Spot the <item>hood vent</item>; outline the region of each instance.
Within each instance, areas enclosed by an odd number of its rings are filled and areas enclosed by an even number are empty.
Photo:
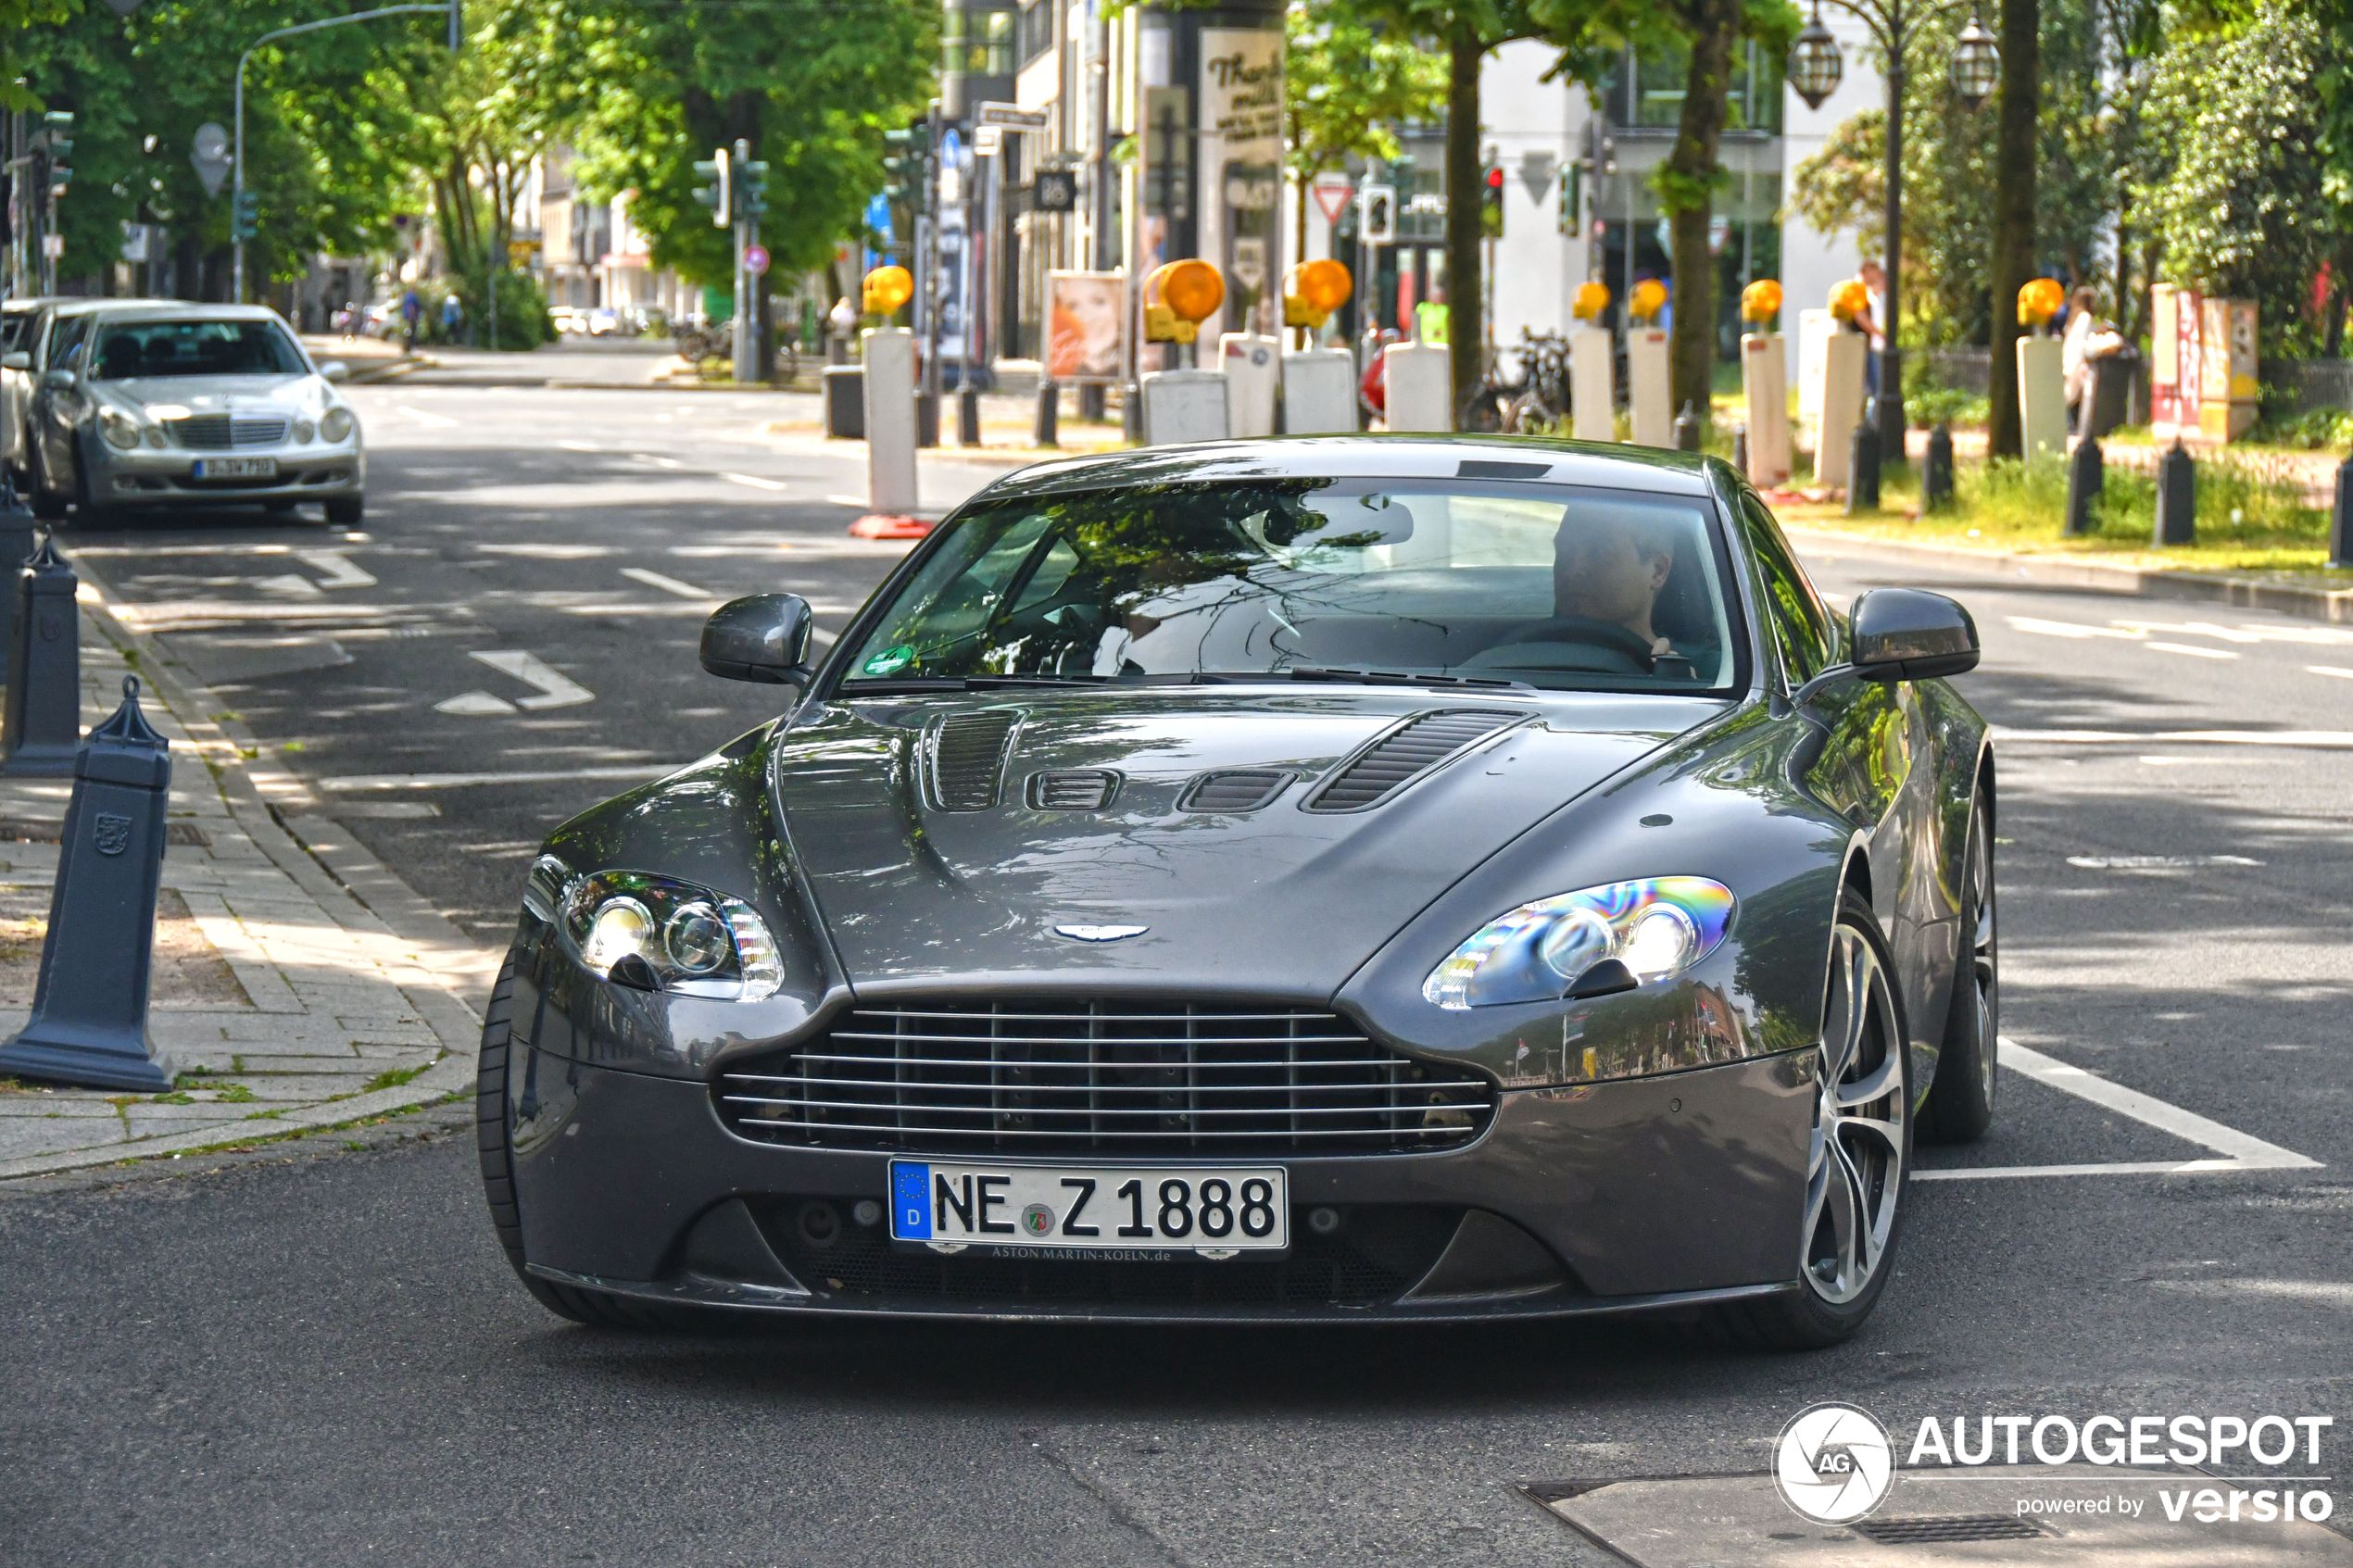
[[[1419,715],[1382,735],[1344,763],[1305,803],[1304,809],[1322,812],[1358,811],[1378,804],[1471,745],[1526,718],[1521,712],[1482,710],[1443,710]]]
[[[1043,771],[1030,776],[1027,783],[1027,803],[1033,809],[1083,811],[1100,810],[1109,806],[1118,788],[1121,777],[1114,771],[1096,770]]]
[[[1193,781],[1179,798],[1179,810],[1216,813],[1241,813],[1253,811],[1272,802],[1291,781],[1292,775],[1281,771],[1259,770],[1219,772],[1204,775]]]
[[[997,804],[1005,751],[1019,715],[1015,711],[1000,709],[953,714],[943,720],[930,736],[928,759],[932,798],[939,809],[950,811],[974,811],[990,809]]]

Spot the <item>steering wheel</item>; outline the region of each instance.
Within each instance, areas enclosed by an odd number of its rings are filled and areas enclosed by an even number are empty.
[[[1649,674],[1657,663],[1650,644],[1625,626],[1590,617],[1567,616],[1512,628],[1504,641],[1464,661],[1466,668],[1596,669],[1609,672]],[[1562,644],[1583,645],[1606,660],[1600,665],[1563,660]]]

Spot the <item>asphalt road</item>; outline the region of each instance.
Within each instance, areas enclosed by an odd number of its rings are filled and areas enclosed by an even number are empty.
[[[643,1339],[564,1326],[522,1296],[493,1245],[463,1140],[0,1201],[0,1322],[9,1325],[0,1447],[0,1559],[13,1564],[225,1563],[1580,1564],[1612,1561],[1510,1490],[1529,1481],[1759,1470],[1782,1423],[1817,1399],[1856,1401],[1904,1434],[1928,1415],[2221,1412],[2334,1414],[2329,1465],[2353,1428],[2353,1040],[2345,1025],[2353,856],[2353,633],[2275,618],[1816,558],[1827,591],[1903,581],[1951,587],[1975,609],[1989,657],[1962,687],[2000,726],[2006,1035],[2163,1103],[2155,1126],[2014,1071],[1986,1142],[1923,1157],[1932,1169],[2075,1166],[2199,1159],[2214,1124],[2321,1166],[2161,1176],[2109,1173],[1916,1183],[1897,1275],[1867,1333],[1839,1350],[1791,1358],[1731,1353],[1638,1326],[1291,1334],[824,1325],[709,1338]],[[686,759],[764,717],[766,698],[698,674],[691,647],[708,597],[787,586],[837,627],[890,557],[844,539],[852,466],[761,440],[725,398],[407,387],[359,393],[374,455],[365,538],[246,517],[77,538],[76,547],[196,664],[310,663],[215,684],[387,863],[490,943],[507,927],[523,858],[548,825],[620,784],[582,771]],[[472,656],[523,652],[593,696],[532,709],[538,688]],[[515,708],[466,715],[434,706],[478,690]]]

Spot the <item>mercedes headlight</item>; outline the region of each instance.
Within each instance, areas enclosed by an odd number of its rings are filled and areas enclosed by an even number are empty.
[[[121,450],[132,450],[140,445],[143,433],[140,421],[128,412],[111,406],[102,406],[99,411],[98,423],[101,435],[108,445]]]
[[[297,444],[308,444],[312,441],[316,433],[316,428],[308,419],[302,418],[296,420],[293,427],[293,439]]]
[[[1428,977],[1422,991],[1428,1001],[1449,1010],[1560,999],[1598,964],[1616,960],[1640,983],[1669,976],[1699,961],[1720,943],[1733,909],[1733,896],[1724,885],[1705,878],[1676,876],[1619,883],[1558,896],[1517,907],[1491,921],[1466,941]]]
[[[357,427],[355,419],[347,408],[338,406],[327,409],[319,421],[319,433],[322,440],[328,443],[340,443],[349,439]]]
[[[580,961],[601,976],[645,989],[648,978],[661,990],[712,999],[759,1001],[774,995],[782,982],[777,948],[762,919],[744,901],[681,881],[647,872],[612,870],[577,876],[553,855],[536,859],[526,881],[524,903],[534,913],[557,924]]]

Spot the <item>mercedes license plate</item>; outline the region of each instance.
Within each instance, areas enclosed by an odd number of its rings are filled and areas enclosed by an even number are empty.
[[[893,1161],[890,1167],[893,1239],[950,1252],[972,1248],[1012,1248],[1031,1257],[1132,1252],[1189,1251],[1215,1258],[1245,1251],[1280,1251],[1288,1247],[1287,1174],[1281,1167],[1089,1167]]]
[[[197,458],[194,464],[194,477],[197,479],[233,478],[260,478],[274,477],[278,471],[274,458]]]

